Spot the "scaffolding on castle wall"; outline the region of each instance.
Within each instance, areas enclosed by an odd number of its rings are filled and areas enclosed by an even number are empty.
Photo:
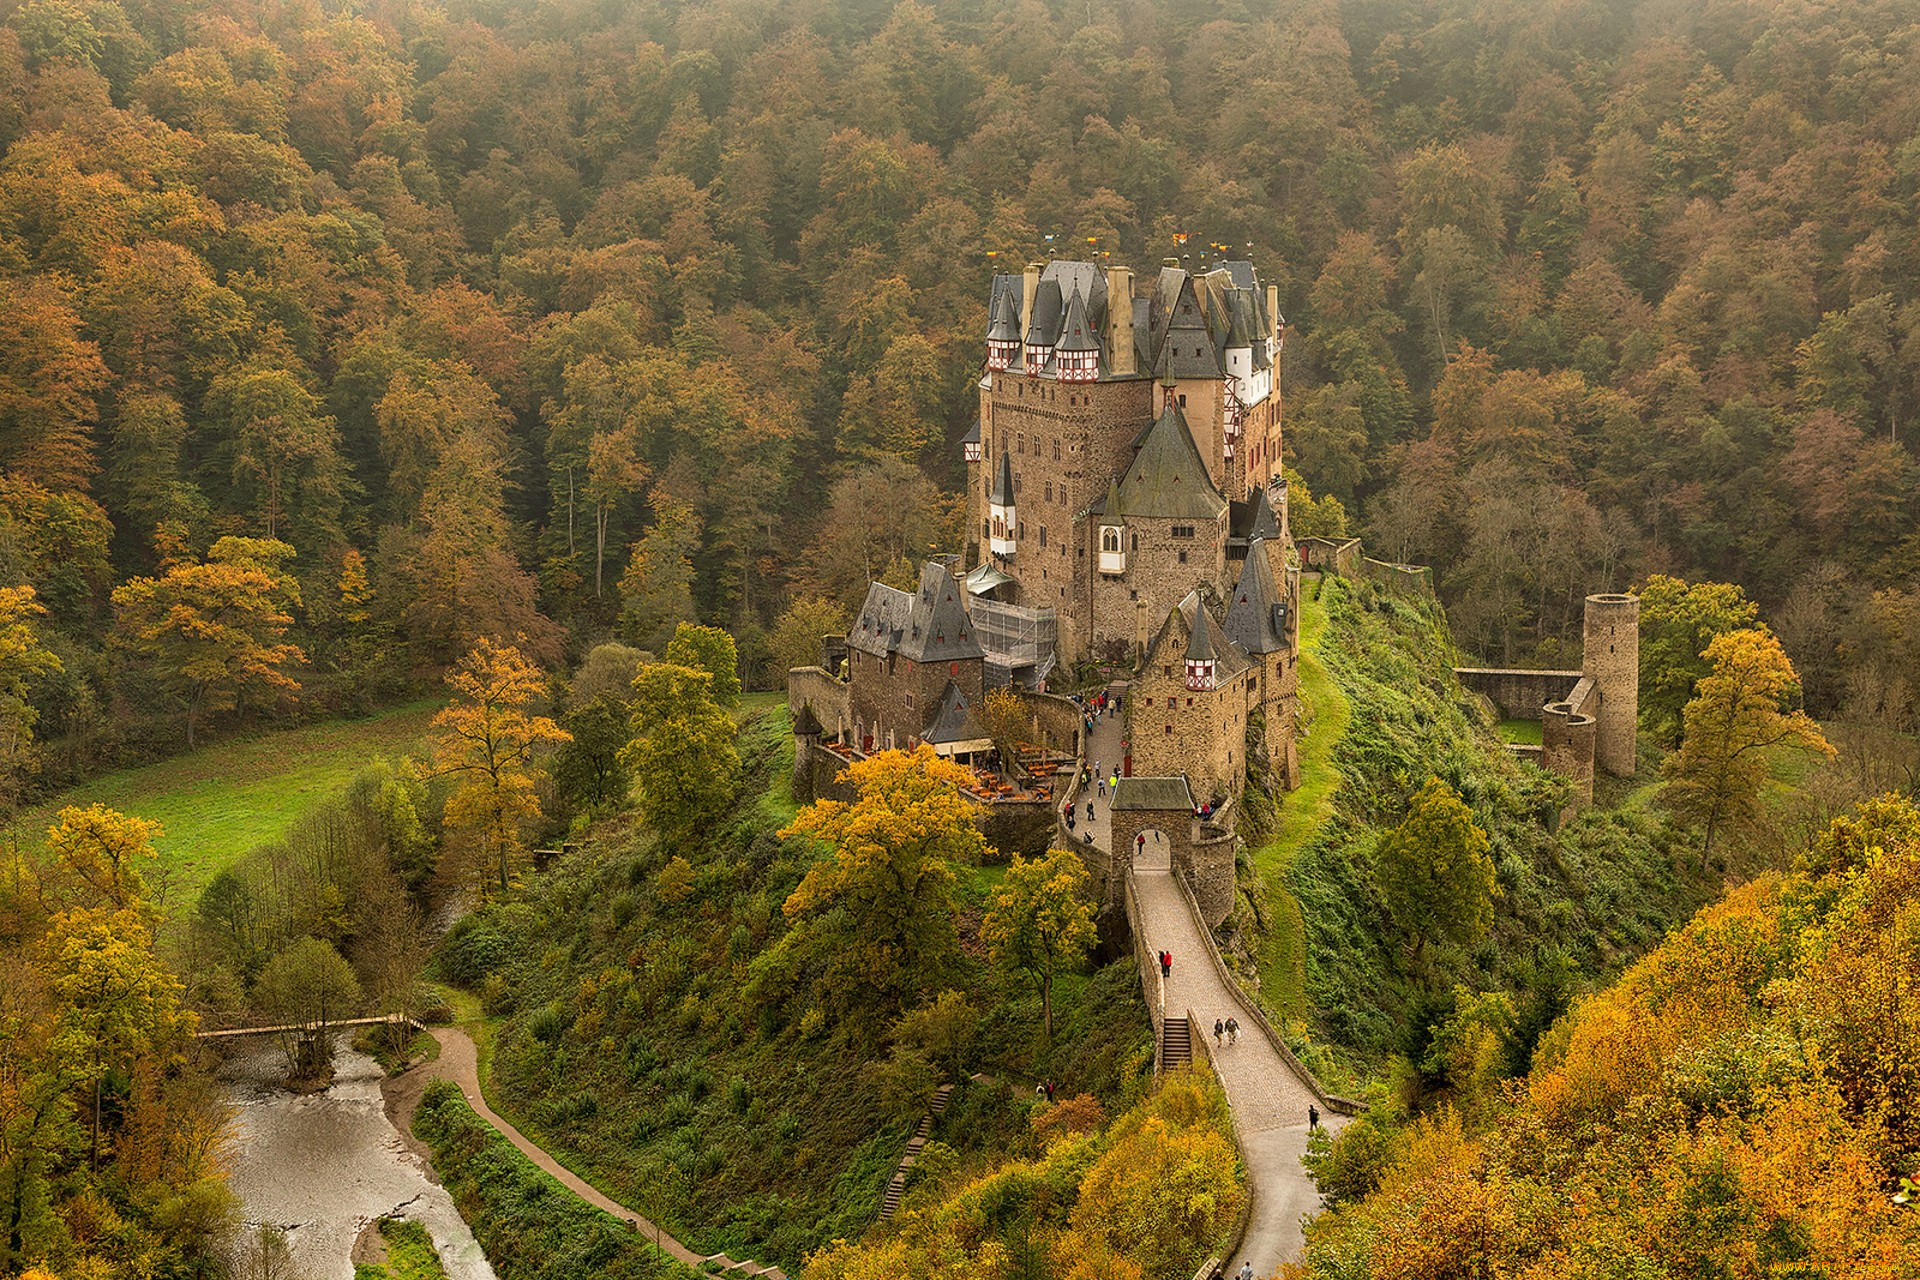
[[[1019,672],[1028,671],[1042,679],[1054,664],[1057,637],[1057,615],[1053,608],[1035,608],[1010,604],[977,596],[968,603],[977,638],[989,656],[989,664]]]

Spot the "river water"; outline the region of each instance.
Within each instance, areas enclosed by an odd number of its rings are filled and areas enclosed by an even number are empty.
[[[406,1148],[383,1110],[380,1065],[352,1049],[344,1032],[335,1040],[335,1082],[323,1093],[301,1096],[282,1088],[286,1059],[275,1042],[263,1038],[237,1053],[220,1070],[233,1116],[228,1145],[231,1189],[242,1198],[249,1235],[260,1226],[279,1226],[285,1233],[295,1274],[314,1280],[353,1280],[353,1244],[366,1224],[389,1214],[417,1220],[429,1231],[450,1280],[495,1280],[494,1272],[445,1189],[431,1179],[424,1163]]]

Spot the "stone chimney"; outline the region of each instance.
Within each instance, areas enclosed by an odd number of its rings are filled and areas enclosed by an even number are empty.
[[[1114,376],[1129,376],[1136,372],[1133,326],[1133,272],[1128,267],[1111,267],[1107,273],[1108,295],[1107,321],[1110,371]]]
[[[1279,291],[1276,285],[1267,285],[1266,290],[1266,302],[1269,318],[1269,339],[1273,341],[1277,349],[1279,342],[1279,330],[1281,323],[1279,305]]]

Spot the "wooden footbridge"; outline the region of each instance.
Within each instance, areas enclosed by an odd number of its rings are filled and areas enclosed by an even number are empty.
[[[421,1032],[429,1031],[427,1026],[411,1016],[396,1014],[317,1022],[206,1030],[194,1033],[196,1039],[217,1039],[269,1034],[297,1034],[309,1036],[333,1029],[363,1026],[381,1026],[398,1027],[404,1025]]]

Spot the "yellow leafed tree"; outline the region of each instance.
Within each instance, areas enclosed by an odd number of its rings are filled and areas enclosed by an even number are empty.
[[[571,736],[550,718],[531,711],[547,692],[545,675],[516,648],[482,638],[446,678],[455,695],[451,703],[435,716],[435,773],[459,780],[446,808],[447,825],[472,832],[479,842],[479,868],[492,870],[502,891],[508,887],[514,862],[522,848],[521,825],[540,811],[536,787],[537,757],[542,748],[569,741]]]

